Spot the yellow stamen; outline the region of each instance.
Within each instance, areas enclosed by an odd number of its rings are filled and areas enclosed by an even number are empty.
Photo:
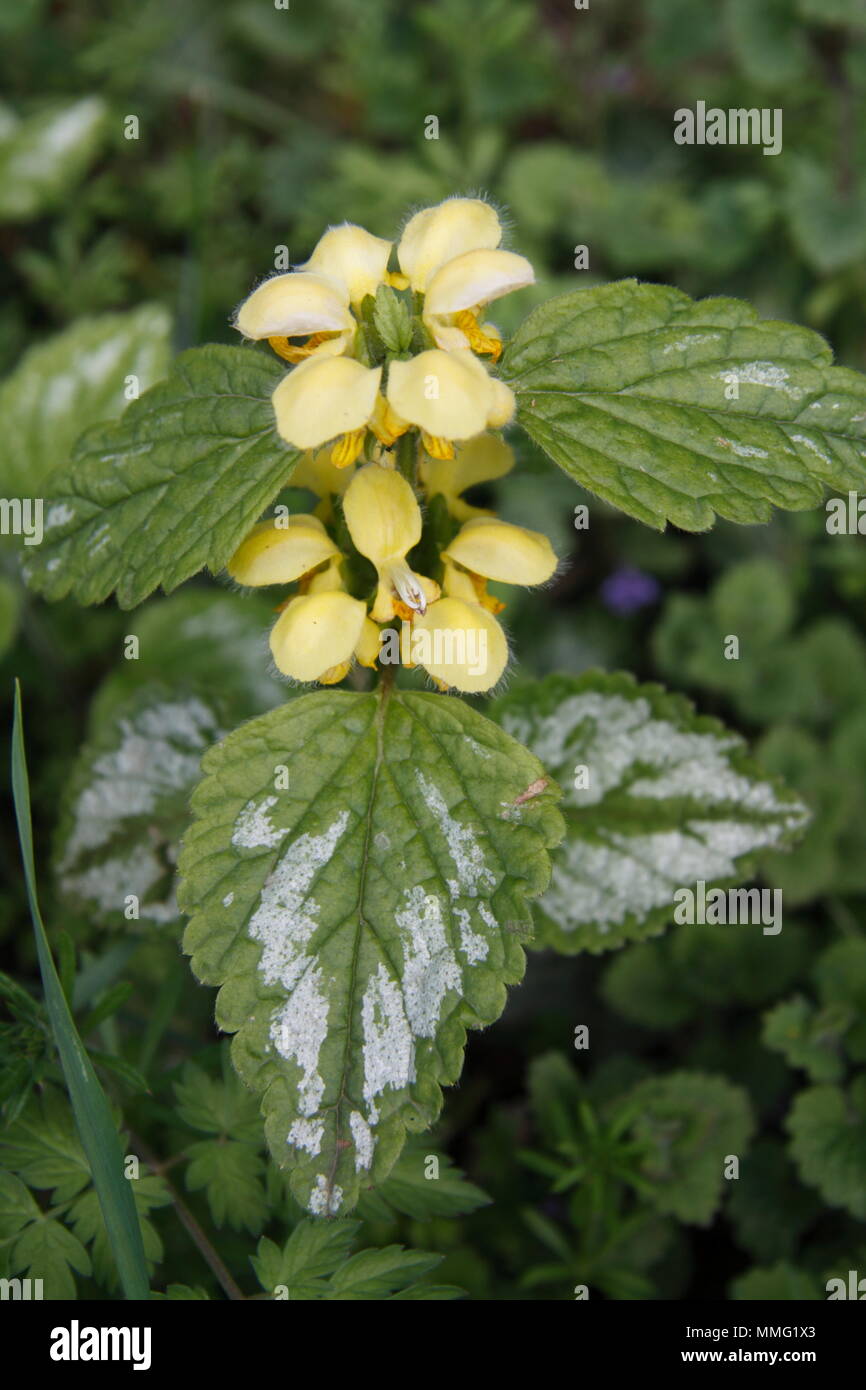
[[[341,436],[331,450],[331,462],[338,470],[347,467],[355,462],[363,449],[366,428],[361,428]]]
[[[268,339],[269,344],[280,357],[292,364],[296,364],[312,356],[320,345],[325,341],[337,335],[329,332],[318,332],[311,335],[303,345],[292,344],[287,337],[272,337]]]
[[[392,287],[399,290],[403,290],[409,287],[410,281],[407,276],[399,272],[387,272],[385,278],[387,284]]]
[[[478,354],[491,356],[495,363],[502,354],[502,344],[499,339],[491,335],[485,334],[479,325],[475,314],[470,310],[464,310],[455,314],[454,323],[465,335],[469,342],[471,349]]]
[[[491,595],[487,591],[487,579],[483,576],[468,570],[469,576],[476,594],[478,603],[493,614],[497,614],[505,609],[505,603]]]
[[[454,458],[455,453],[454,447],[451,441],[441,437],[431,435],[423,430],[421,436],[424,449],[433,458],[441,460]]]

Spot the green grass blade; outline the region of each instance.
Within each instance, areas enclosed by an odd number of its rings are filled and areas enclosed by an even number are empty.
[[[130,1182],[123,1175],[123,1159],[118,1133],[106,1098],[77,1031],[53,961],[37,899],[29,788],[23,733],[20,688],[16,680],[12,759],[13,794],[29,903],[35,935],[46,1004],[81,1140],[89,1163],[118,1272],[126,1299],[149,1299],[149,1283],[139,1222]]]

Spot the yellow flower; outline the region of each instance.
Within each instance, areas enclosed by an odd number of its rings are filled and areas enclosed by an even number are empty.
[[[338,555],[339,551],[330,538],[320,520],[312,515],[300,514],[288,517],[285,521],[270,519],[257,525],[232,556],[227,565],[230,576],[243,586],[255,586],[291,583]]]
[[[480,516],[467,521],[442,554],[443,558],[455,563],[472,574],[491,580],[528,587],[543,583],[554,574],[557,563],[557,558],[546,535],[495,518]]]
[[[266,339],[280,356],[293,363],[314,356],[327,357],[344,353],[354,337],[357,325],[348,307],[348,290],[337,288],[332,281],[316,274],[290,273],[275,276],[264,282],[246,299],[237,312],[235,325],[244,337],[254,340]],[[289,342],[289,338],[306,338],[306,344],[296,345]]]
[[[343,505],[344,515],[352,540],[358,551],[375,565],[379,580],[378,590],[371,617],[379,623],[398,615],[407,618],[426,611],[428,603],[438,597],[439,589],[435,582],[413,572],[406,561],[406,555],[420,540],[422,529],[421,512],[412,489],[406,480],[392,468],[373,463],[356,472],[346,492]]]
[[[405,227],[398,248],[399,265],[413,290],[425,292],[430,280],[440,266],[469,251],[497,248],[501,240],[502,230],[496,210],[483,200],[454,197],[414,215]]]
[[[326,230],[307,263],[296,271],[271,277],[256,289],[239,307],[234,324],[244,337],[254,340],[267,339],[274,350],[288,362],[297,363],[310,357],[340,355],[351,349],[358,325],[348,306],[357,307],[367,294],[375,295],[378,285],[386,280],[391,243],[375,237],[358,226],[346,224]],[[302,345],[288,341],[294,338],[307,339]]]
[[[478,325],[478,315],[481,309],[494,300],[534,282],[534,270],[527,259],[514,253],[501,250],[479,250],[465,253],[448,262],[437,271],[428,285],[423,308],[423,318],[439,347],[449,349],[470,347],[477,352],[491,354],[496,361],[501,352],[501,339],[493,325]]]
[[[467,521],[447,548],[440,553],[444,568],[442,591],[447,595],[474,601],[492,613],[501,612],[505,605],[487,592],[488,579],[528,587],[545,582],[556,570],[557,558],[546,535],[501,521],[492,515],[482,515]]]
[[[500,679],[508,660],[508,646],[502,627],[491,614],[479,605],[456,597],[445,597],[432,604],[424,615],[416,617],[413,623],[411,648],[413,661],[424,668],[442,688],[455,688],[466,693],[482,693],[491,689]]]
[[[331,461],[338,469],[354,462],[362,450],[367,426],[373,414],[378,392],[382,368],[369,368],[352,358],[332,357],[302,363],[286,376],[273,393],[272,402],[276,415],[278,432],[290,444],[303,450],[314,449],[331,440],[339,438],[331,453]]]
[[[366,626],[368,622],[365,605],[344,591],[333,589],[292,598],[271,630],[270,647],[276,665],[282,673],[300,682],[318,681],[324,684],[331,684],[343,679],[358,648],[365,654],[368,650],[369,640]]]
[[[449,513],[459,521],[488,514],[485,510],[471,505],[462,500],[461,494],[472,486],[502,477],[513,468],[515,460],[513,450],[497,435],[481,434],[458,447],[453,457],[443,459],[423,457],[420,467],[420,475],[430,499],[440,493],[444,497]]]
[[[374,236],[359,226],[347,223],[328,229],[320,239],[308,261],[299,268],[300,273],[309,272],[324,277],[345,293],[353,306],[358,306],[367,294],[374,296],[379,285],[386,282],[388,261],[393,243]]]
[[[387,399],[393,413],[407,424],[419,427],[428,453],[437,458],[448,458],[454,454],[452,441],[468,440],[490,427],[504,426],[513,416],[515,405],[513,393],[505,384],[490,376],[485,367],[467,349],[448,352],[432,348],[406,361],[393,361],[389,368]]]
[[[534,270],[526,258],[498,248],[503,230],[493,207],[478,199],[452,198],[411,218],[397,247],[400,266],[412,288],[424,294],[423,319],[438,347],[448,350],[469,348],[497,359],[501,352],[501,338],[493,325],[477,323],[482,308],[505,294],[534,283]]]

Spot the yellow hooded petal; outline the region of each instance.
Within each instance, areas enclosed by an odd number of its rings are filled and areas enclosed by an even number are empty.
[[[457,313],[465,309],[474,309],[487,304],[508,293],[533,283],[535,278],[532,265],[526,258],[505,250],[477,250],[467,252],[447,262],[439,268],[428,284],[424,305],[424,318]]]
[[[496,210],[482,200],[455,197],[420,212],[411,218],[404,231],[398,247],[398,257],[401,269],[408,278],[413,289],[423,291],[438,268],[448,261],[469,251],[496,248],[501,240],[502,231]]]
[[[259,340],[275,337],[303,337],[322,332],[341,334],[341,346],[355,330],[355,323],[348,308],[348,294],[321,276],[312,274],[290,273],[272,277],[261,285],[243,302],[236,315],[235,326],[245,338]]]
[[[229,560],[227,568],[230,576],[240,584],[254,586],[292,582],[340,553],[316,516],[300,514],[288,517],[285,522],[272,519],[257,525]]]
[[[491,378],[486,369],[468,350],[448,352],[432,348],[406,361],[395,360],[390,364],[387,391],[388,402],[397,415],[419,427],[431,437],[449,440],[463,440],[479,435],[495,419],[502,422],[504,400],[500,388],[507,393],[511,407],[505,419],[510,419],[513,412],[513,396],[508,388]]]
[[[411,486],[396,470],[373,463],[361,469],[354,476],[345,494],[343,506],[344,514],[352,539],[358,551],[379,567],[392,560],[401,559],[420,541],[422,526],[421,512]]]
[[[381,376],[381,368],[368,368],[354,359],[343,357],[310,359],[293,369],[277,387],[272,396],[279,434],[289,443],[300,449],[313,449],[336,437],[363,429],[372,415]]]
[[[496,685],[506,667],[508,656],[507,642],[502,628],[493,616],[479,605],[451,597],[445,597],[432,604],[425,615],[415,619],[412,626],[411,652],[413,661],[444,685],[468,693],[482,693]]]
[[[442,552],[443,557],[484,578],[524,586],[531,586],[543,583],[550,578],[556,569],[557,558],[546,535],[491,517],[479,517],[466,522],[446,550]]]
[[[355,657],[360,664],[370,668],[375,668],[380,652],[380,629],[368,616],[364,621],[361,634],[354,653]]]
[[[284,674],[300,682],[315,681],[350,662],[363,630],[366,614],[365,604],[343,592],[330,591],[296,598],[290,602],[271,630],[270,647],[276,666]]]
[[[484,509],[472,506],[462,500],[461,494],[472,486],[502,477],[513,468],[515,460],[513,451],[500,436],[484,433],[459,446],[453,458],[442,460],[423,457],[419,471],[429,497],[440,494],[445,498],[449,511],[459,520],[466,520],[473,516],[489,514]]]
[[[374,236],[359,226],[349,223],[327,229],[317,244],[308,262],[299,269],[325,277],[344,289],[353,305],[359,304],[367,294],[375,296],[377,287],[385,281],[392,243]]]

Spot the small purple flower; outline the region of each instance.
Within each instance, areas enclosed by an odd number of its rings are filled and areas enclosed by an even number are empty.
[[[607,577],[601,585],[601,599],[608,609],[619,616],[629,616],[657,600],[661,592],[660,585],[654,577],[632,566],[622,566]]]

